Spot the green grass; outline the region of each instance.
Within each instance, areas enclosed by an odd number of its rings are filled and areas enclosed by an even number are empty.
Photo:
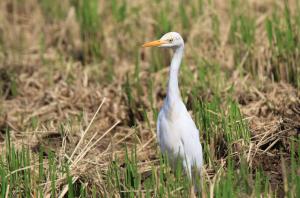
[[[271,71],[267,74],[271,78],[276,81],[284,80],[292,84],[297,87],[299,87],[299,78],[300,74],[299,67],[296,60],[299,58],[299,22],[298,15],[292,15],[287,1],[284,1],[284,9],[280,10],[275,6],[274,7],[272,15],[265,20],[265,29],[264,31],[269,42],[270,50],[272,55],[270,60],[266,60],[272,67]],[[235,55],[235,64],[240,68],[243,73],[250,72],[255,76],[259,76],[259,66],[257,62],[262,58],[257,52],[259,46],[256,42],[255,33],[258,28],[255,23],[255,19],[259,19],[255,16],[251,16],[251,12],[245,11],[249,9],[249,5],[242,6],[238,0],[232,0],[231,7],[231,26],[229,40],[234,45]],[[299,11],[299,7],[297,7],[297,11]]]
[[[267,19],[266,24],[266,29],[270,46],[273,53],[271,61],[272,64],[276,65],[272,74],[272,78],[277,81],[283,79],[289,82],[298,87],[299,87],[299,78],[300,74],[299,67],[296,60],[299,56],[299,32],[300,28],[297,16],[292,17],[289,6],[286,2],[283,13],[283,17],[278,15],[278,12],[274,12],[271,17]],[[286,67],[281,66],[282,64],[286,64]],[[298,12],[300,7],[297,7]]]
[[[75,6],[76,10],[77,19],[78,19],[80,25],[81,35],[82,40],[84,41],[83,52],[87,62],[91,61],[92,60],[98,60],[101,56],[101,39],[100,41],[101,35],[101,17],[99,13],[99,4],[98,0],[85,1],[83,0],[75,0],[70,2]]]
[[[284,188],[282,193],[288,197],[300,197],[300,158],[300,143],[299,136],[286,137],[274,146],[276,155],[282,155],[280,164],[282,180],[276,187],[272,186],[272,179],[262,165],[253,165],[247,159],[254,134],[242,111],[235,94],[239,81],[250,80],[259,81],[261,75],[270,82],[284,81],[299,89],[300,84],[299,54],[300,28],[300,6],[297,2],[296,12],[292,12],[289,4],[267,6],[266,17],[261,24],[256,23],[262,14],[253,8],[250,3],[239,0],[231,0],[225,17],[215,10],[216,2],[212,1],[194,0],[189,2],[155,1],[134,4],[126,0],[115,0],[103,3],[97,0],[66,0],[61,6],[60,1],[40,0],[37,4],[46,27],[52,30],[51,35],[45,31],[41,31],[37,47],[26,46],[33,60],[30,64],[22,60],[25,48],[22,35],[12,39],[0,31],[0,60],[8,69],[11,65],[9,58],[24,66],[23,70],[15,69],[0,70],[0,91],[1,99],[23,104],[17,98],[30,97],[18,80],[25,78],[32,79],[26,88],[41,89],[42,95],[47,96],[39,86],[45,79],[48,89],[59,95],[54,84],[63,84],[64,88],[72,87],[70,93],[62,93],[64,98],[76,92],[76,81],[87,82],[85,89],[94,89],[88,94],[101,93],[108,86],[113,86],[115,92],[105,90],[103,97],[113,92],[111,102],[120,99],[126,108],[116,113],[125,114],[121,127],[134,132],[134,138],[130,137],[127,144],[122,146],[122,154],[112,156],[106,167],[97,168],[90,178],[76,172],[70,163],[66,153],[48,151],[41,146],[36,153],[28,146],[21,146],[10,137],[10,130],[3,128],[9,126],[5,120],[16,115],[5,115],[0,132],[6,137],[1,145],[4,149],[0,157],[0,181],[1,197],[43,197],[47,195],[57,197],[63,193],[69,197],[189,197],[191,184],[180,166],[175,170],[171,170],[166,158],[156,151],[154,160],[145,165],[139,159],[139,143],[149,131],[155,133],[155,124],[159,110],[158,106],[165,94],[168,75],[166,70],[171,58],[171,52],[161,49],[145,50],[139,48],[146,39],[157,39],[169,31],[179,31],[186,40],[186,55],[181,67],[180,82],[182,97],[192,114],[200,133],[200,139],[204,150],[205,168],[199,196],[214,197],[278,197],[278,186]],[[68,41],[59,34],[69,12],[73,6],[76,12],[76,21],[80,29],[80,40],[83,60],[75,60],[71,58]],[[63,137],[67,136],[63,127],[81,126],[85,119],[85,112],[94,108],[90,98],[88,102],[80,104],[82,111],[78,112],[72,122],[57,121],[57,128]],[[25,123],[20,122],[25,132],[46,128],[53,118],[46,117],[46,122],[38,114]],[[35,68],[24,69],[27,65],[34,64],[43,69],[40,79],[36,79],[38,75],[33,75]],[[29,12],[23,1],[13,1],[12,6],[20,9]],[[17,27],[26,17],[14,21],[13,27]],[[154,140],[147,149],[156,150],[157,146]],[[57,61],[50,58],[53,51],[58,52]],[[62,48],[51,44],[62,39]],[[229,31],[227,36],[224,26],[227,21]],[[100,174],[98,183],[93,183],[96,175]],[[78,68],[82,70],[79,76],[74,71]],[[289,156],[284,156],[275,149],[281,150]],[[50,98],[54,101],[59,99],[60,95]],[[62,114],[69,107],[65,105]],[[239,71],[239,79],[234,73]],[[255,92],[253,101],[258,97]],[[2,100],[0,112],[2,117]],[[251,78],[243,79],[250,74]],[[84,81],[82,75],[87,75]],[[281,113],[274,110],[276,115]],[[38,60],[33,59],[38,55]],[[115,135],[119,132],[116,128]]]
[[[121,4],[120,1],[114,0],[111,1],[111,6],[112,14],[116,21],[121,22],[123,22],[126,18],[127,4],[126,0],[122,0]]]
[[[23,147],[21,150],[17,150],[10,140],[8,131],[5,145],[6,153],[1,156],[0,161],[1,196],[16,197],[14,196],[29,197],[33,195],[45,196],[45,185],[50,188],[51,197],[56,197],[62,193],[62,189],[58,187],[58,180],[63,175],[67,176],[64,183],[68,186],[68,197],[89,197],[85,187],[79,183],[73,183],[69,165],[64,161],[59,162],[57,157],[53,152],[49,152],[46,157],[43,149],[40,150],[37,158],[31,155],[28,149]],[[142,175],[139,171],[140,166],[136,156],[136,150],[134,149],[128,152],[125,146],[126,152],[124,162],[120,162],[117,157],[111,163],[105,177],[106,183],[105,189],[108,194],[100,194],[95,190],[93,197],[102,196],[111,196],[118,193],[121,197],[139,197],[143,195],[147,197],[165,197],[166,195],[172,197],[188,197],[191,185],[188,179],[183,172],[180,165],[175,171],[170,172],[167,159],[161,156],[158,163],[150,168],[146,177]],[[201,193],[209,197],[211,192],[216,197],[239,197],[245,195],[254,195],[259,198],[262,195],[275,195],[270,188],[269,178],[264,173],[261,169],[253,170],[249,167],[247,162],[242,157],[240,163],[231,157],[227,157],[225,166],[220,164],[215,166],[216,175],[212,178],[207,178],[204,174],[202,182]],[[299,159],[294,156],[300,155],[299,139],[291,139],[291,169],[285,168],[289,191],[287,191],[289,197],[299,197],[300,177],[297,172],[300,167]],[[297,144],[298,150],[294,149]]]
[[[67,2],[66,1],[62,1],[56,0],[53,1],[49,0],[40,0],[38,1],[42,9],[43,13],[48,21],[52,23],[57,20],[57,21],[61,20],[65,18],[67,13],[66,6],[61,5]]]
[[[5,148],[5,152],[0,157],[0,181],[1,197],[29,197],[36,196],[43,197],[50,193],[52,198],[62,194],[61,184],[58,183],[58,179],[64,178],[65,183],[68,187],[68,197],[75,197],[76,193],[76,189],[80,189],[80,195],[86,195],[86,190],[83,185],[71,182],[73,177],[70,173],[69,164],[64,161],[59,161],[59,159],[53,152],[49,151],[46,152],[42,147],[39,152],[35,157],[30,151],[31,150],[23,146],[21,149],[17,149],[11,141],[10,138],[10,133],[8,130],[7,133]],[[51,190],[49,192],[45,189]]]

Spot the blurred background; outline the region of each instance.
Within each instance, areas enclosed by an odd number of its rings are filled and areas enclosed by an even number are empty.
[[[189,197],[189,183],[181,173],[171,174],[160,155],[156,141],[156,117],[165,95],[171,51],[160,49],[144,49],[140,46],[146,41],[158,39],[165,33],[171,31],[179,32],[185,40],[185,54],[180,73],[180,88],[183,99],[200,130],[200,138],[204,148],[205,163],[201,197],[257,197],[266,196],[285,197],[300,197],[300,179],[299,142],[300,120],[300,58],[299,54],[300,30],[300,2],[296,0],[275,1],[271,0],[193,0],[189,1],[103,0],[0,0],[0,150],[2,154],[0,160],[1,196],[103,197],[162,197],[169,196]]]

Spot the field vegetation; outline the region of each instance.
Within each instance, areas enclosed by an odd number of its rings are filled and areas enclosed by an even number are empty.
[[[0,0],[0,182],[0,197],[189,197],[191,185],[181,169],[171,171],[166,160],[160,153],[156,140],[156,119],[165,95],[171,54],[169,50],[140,48],[143,42],[160,38],[165,32],[174,31],[180,32],[186,42],[185,54],[180,73],[180,87],[183,100],[200,130],[200,138],[204,151],[205,163],[199,197],[300,197],[300,0],[274,0],[194,0],[188,1],[156,0],[152,1],[138,0]]]

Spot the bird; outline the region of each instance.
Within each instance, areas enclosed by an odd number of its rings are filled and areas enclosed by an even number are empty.
[[[178,82],[179,71],[184,52],[184,41],[180,34],[176,32],[168,32],[162,36],[159,40],[144,43],[141,47],[152,47],[169,48],[174,51],[170,66],[166,97],[165,97],[163,105],[158,115],[157,122],[157,138],[160,149],[163,154],[167,155],[167,157],[173,165],[177,163],[177,159],[181,161],[185,172],[190,179],[194,180],[198,175],[201,180],[201,171],[203,164],[203,156],[201,142],[200,144],[199,132],[181,97]]]

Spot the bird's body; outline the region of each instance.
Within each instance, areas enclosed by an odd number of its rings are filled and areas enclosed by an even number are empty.
[[[144,47],[155,46],[166,47],[174,49],[174,53],[170,67],[169,79],[167,93],[162,109],[160,111],[157,122],[157,137],[162,152],[166,154],[173,164],[179,159],[182,160],[184,169],[191,179],[195,175],[191,175],[196,169],[198,173],[201,173],[201,168],[203,163],[202,148],[199,138],[199,132],[195,124],[182,101],[178,85],[178,75],[181,61],[183,56],[184,44],[182,37],[177,32],[171,32],[164,35],[160,40],[151,42],[144,44]]]
[[[173,166],[177,163],[178,157],[183,161],[183,165],[185,170],[191,179],[192,176],[192,167],[196,167],[200,173],[202,165],[202,148],[199,140],[199,136],[198,131],[194,123],[186,109],[182,101],[180,101],[172,106],[169,106],[167,97],[165,103],[160,112],[158,117],[157,126],[157,136],[160,147],[162,152],[167,154]]]

